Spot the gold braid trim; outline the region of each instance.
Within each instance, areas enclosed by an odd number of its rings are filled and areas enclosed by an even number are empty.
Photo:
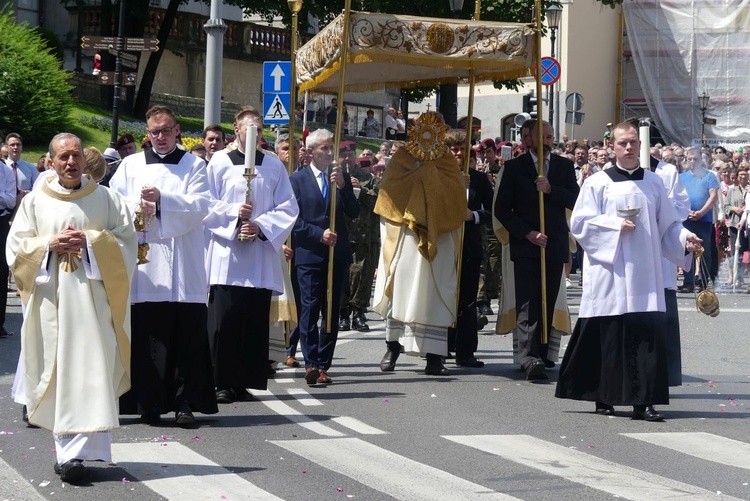
[[[118,397],[130,389],[131,352],[130,335],[126,329],[129,325],[130,293],[130,280],[127,267],[117,240],[110,231],[105,230],[99,231],[87,230],[86,234],[97,261],[110,307],[113,324],[116,334],[118,350],[123,367],[127,377],[127,381],[121,382],[116,395]]]

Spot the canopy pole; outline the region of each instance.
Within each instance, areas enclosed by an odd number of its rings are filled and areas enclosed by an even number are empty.
[[[337,116],[334,139],[334,160],[332,164],[334,170],[339,168],[339,146],[343,125],[344,90],[345,88],[346,66],[348,55],[349,29],[351,10],[351,0],[346,0],[343,20],[342,35],[342,45],[339,58],[340,63],[338,93]],[[327,280],[326,307],[326,333],[332,333],[333,296],[334,246],[330,246],[329,251],[329,256]],[[337,189],[329,189],[330,199],[330,205],[329,230],[335,233],[336,221]]]
[[[472,67],[470,71],[469,84],[469,96],[467,118],[467,125],[462,170],[464,179],[468,181],[469,177],[469,167],[470,161],[471,141],[473,133],[473,117],[474,105],[475,83],[475,71]],[[465,223],[460,228],[459,242],[456,271],[457,269],[456,296],[456,319],[453,326],[457,327],[459,311],[460,289],[461,281],[463,250],[463,244],[465,233]],[[466,196],[468,204],[469,188],[467,183],[466,192]]]
[[[543,143],[544,139],[543,104],[542,106],[541,57],[542,25],[541,16],[542,7],[541,0],[535,0],[536,34],[536,83],[537,105],[537,120],[536,124],[537,132],[537,160],[538,178],[545,177],[544,168],[545,160]],[[542,306],[542,332],[541,343],[545,345],[548,344],[548,324],[547,301],[546,272],[546,248],[540,247],[541,282]],[[544,192],[538,191],[540,223],[540,233],[545,234],[544,199]]]
[[[295,132],[296,127],[297,83],[296,59],[299,42],[298,35],[298,14],[303,4],[303,0],[293,0],[287,2],[292,14],[291,39],[291,79],[290,98],[291,108],[289,118],[289,150],[287,166],[288,175],[291,176],[295,169],[296,165],[296,156],[298,155]],[[290,348],[290,320],[284,321],[285,343],[287,348]],[[291,261],[287,261],[287,271],[291,276]],[[286,245],[291,248],[291,235],[287,238]]]

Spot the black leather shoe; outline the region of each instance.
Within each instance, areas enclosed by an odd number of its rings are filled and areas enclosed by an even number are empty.
[[[677,288],[677,290],[678,292],[683,293],[692,293],[694,288],[692,285],[683,285]]]
[[[399,357],[400,353],[399,351],[393,351],[387,350],[380,363],[380,367],[381,371],[386,372],[390,372],[395,370],[396,361]]]
[[[600,402],[596,402],[595,407],[595,413],[608,416],[614,415],[615,411],[613,406]]]
[[[445,366],[443,357],[437,355],[431,354],[427,354],[427,363],[425,367],[425,374],[427,375],[442,376],[450,374],[448,370]]]
[[[339,324],[339,332],[343,332],[351,330],[351,325],[348,316],[341,318]]]
[[[193,426],[196,422],[195,418],[192,412],[188,403],[183,401],[179,404],[178,409],[175,414],[175,419],[177,425],[183,428],[189,428]]]
[[[85,467],[80,459],[74,459],[65,462],[61,466],[58,462],[54,466],[55,473],[59,474],[62,481],[72,484],[76,484],[83,480],[85,473]]]
[[[488,316],[493,315],[494,315],[494,313],[490,306],[486,304],[482,304],[482,305],[478,307],[478,312],[482,315]]]
[[[30,422],[29,421],[27,406],[25,405],[23,405],[22,410],[22,421],[26,423]]]
[[[555,367],[556,365],[556,363],[550,360],[546,359],[543,360],[546,369],[547,368],[550,369]]]
[[[255,397],[245,388],[237,387],[239,388],[233,388],[231,391],[235,401],[246,402],[254,401]]]
[[[489,322],[488,318],[484,315],[479,314],[477,318],[477,329],[478,331],[483,329],[487,326]]]
[[[140,418],[143,423],[154,426],[157,426],[161,424],[161,418],[160,414],[156,413],[147,413],[141,415]]]
[[[369,332],[370,329],[368,324],[364,313],[364,309],[355,309],[352,319],[352,329],[356,330],[360,332]]]
[[[222,389],[216,391],[216,399],[217,403],[222,404],[232,404],[235,400],[233,397],[232,391],[229,389]]]
[[[473,356],[465,359],[456,359],[456,365],[464,367],[475,368],[479,368],[485,366],[484,362],[480,361]]]
[[[643,420],[653,422],[659,422],[664,420],[663,415],[656,411],[653,406],[650,405],[646,406],[634,406],[633,409],[632,420]]]
[[[530,381],[547,380],[548,377],[545,371],[545,364],[541,361],[535,361],[528,366],[526,370],[526,379]]]

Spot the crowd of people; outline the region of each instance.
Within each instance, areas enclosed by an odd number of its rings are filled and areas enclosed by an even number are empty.
[[[639,169],[637,128],[628,123],[615,125],[603,142],[564,140],[556,145],[551,124],[530,120],[523,124],[519,145],[487,138],[477,141],[465,159],[466,131],[447,127],[438,113],[425,113],[414,121],[414,139],[383,142],[376,153],[349,140],[338,143],[339,163],[334,169],[335,138],[326,128],[303,134],[302,140],[280,133],[271,152],[263,137],[263,115],[248,105],[236,111],[232,143],[220,125],[210,125],[189,153],[179,143],[180,127],[171,109],[155,105],[146,113],[147,137],[139,152],[136,138],[126,133],[102,153],[68,132],[56,135],[38,167],[21,160],[22,137],[14,132],[4,138],[8,155],[0,165],[0,243],[8,245],[0,279],[12,272],[23,304],[22,349],[13,390],[13,400],[24,405],[24,421],[53,432],[57,454],[56,473],[72,484],[84,478],[83,460],[111,460],[111,430],[118,426],[118,415],[138,415],[144,423],[160,426],[169,412],[179,427],[197,427],[195,413],[216,414],[220,404],[253,400],[252,390],[265,390],[277,366],[302,367],[309,386],[329,385],[338,331],[368,331],[368,308],[385,319],[385,352],[379,369],[393,372],[401,355],[424,357],[426,375],[449,375],[445,360],[453,355],[457,366],[480,369],[477,333],[488,324],[492,299],[498,299],[496,333],[513,333],[514,360],[530,382],[544,381],[558,362],[561,334],[573,333],[561,366],[556,396],[595,402],[595,413],[614,415],[614,406],[633,405],[633,419],[662,420],[654,405],[668,403],[668,386],[682,383],[675,293],[678,265],[690,289],[713,285],[712,263],[747,250],[745,199],[750,153],[670,146],[651,149],[652,164]],[[578,323],[572,330],[564,292],[575,269],[586,271]],[[690,255],[700,244],[717,252],[693,284]],[[286,168],[292,151],[296,161],[290,176]],[[544,203],[544,227],[540,226],[540,192]],[[654,260],[643,263],[644,248]],[[731,280],[742,281],[741,269]]]

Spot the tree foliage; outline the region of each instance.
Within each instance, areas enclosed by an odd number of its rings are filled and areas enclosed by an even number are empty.
[[[6,132],[15,131],[21,133],[27,142],[32,143],[45,141],[68,125],[69,116],[72,106],[72,101],[67,73],[60,68],[60,62],[49,48],[37,30],[28,28],[26,24],[19,25],[8,7],[0,9],[0,130]]]

